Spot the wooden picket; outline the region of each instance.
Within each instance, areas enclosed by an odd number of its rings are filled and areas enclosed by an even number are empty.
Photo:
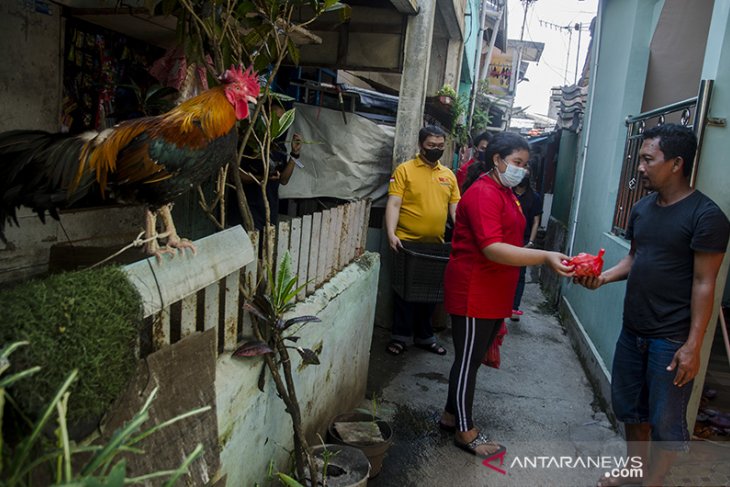
[[[321,238],[322,220],[322,213],[315,213],[312,218],[309,258],[309,263],[307,275],[307,283],[306,295],[312,294],[318,285],[319,284],[317,280],[318,273],[319,257],[321,253],[321,246],[322,242]]]
[[[365,246],[370,207],[370,200],[360,200],[288,221],[281,221],[277,227],[268,227],[265,234],[251,232],[247,238],[240,226],[204,238],[197,242],[198,256],[184,255],[174,263],[165,262],[159,264],[150,259],[132,264],[124,268],[143,299],[145,318],[151,318],[152,347],[156,350],[170,344],[173,336],[183,338],[201,330],[218,329],[218,342],[221,351],[234,349],[241,335],[251,335],[251,316],[243,308],[243,304],[254,297],[260,278],[258,257],[267,237],[274,243],[274,269],[278,270],[284,255],[289,252],[292,272],[298,275],[298,285],[307,284],[297,295],[297,300],[303,300],[361,254]]]

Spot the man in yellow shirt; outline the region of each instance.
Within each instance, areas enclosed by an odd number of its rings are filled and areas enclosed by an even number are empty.
[[[419,131],[419,152],[416,157],[399,165],[391,176],[385,215],[386,232],[391,249],[397,253],[402,246],[401,241],[434,242],[443,242],[446,221],[448,215],[455,221],[455,211],[460,195],[456,178],[451,170],[440,164],[439,159],[443,156],[446,133],[436,126],[426,126]],[[394,300],[394,315],[391,339],[386,351],[394,355],[399,355],[406,350],[406,342],[412,335],[415,346],[440,355],[446,355],[446,350],[436,342],[433,332],[431,319],[436,303],[421,303],[407,302],[395,293]]]

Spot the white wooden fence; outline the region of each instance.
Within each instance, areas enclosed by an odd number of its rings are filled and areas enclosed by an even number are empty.
[[[142,296],[147,325],[143,331],[140,342],[140,356],[175,342],[196,331],[203,331],[217,327],[219,350],[230,350],[234,348],[241,333],[251,333],[246,329],[249,318],[242,308],[244,301],[239,289],[240,282],[248,296],[253,295],[258,282],[258,248],[262,240],[256,231],[248,236],[240,226],[208,236],[196,242],[197,254],[193,256],[189,252],[172,258],[167,255],[161,264],[152,257],[126,266],[125,270]],[[288,221],[268,229],[275,238],[275,261],[278,266],[287,250],[301,284],[308,282],[306,287],[296,298],[301,300],[308,296],[364,251],[370,210],[370,200],[361,200]]]

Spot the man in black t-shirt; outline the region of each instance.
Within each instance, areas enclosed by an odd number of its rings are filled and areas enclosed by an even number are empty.
[[[661,485],[678,451],[687,451],[689,438],[686,416],[693,380],[700,368],[700,352],[705,332],[712,313],[717,275],[727,246],[730,224],[724,214],[712,200],[689,185],[689,177],[696,150],[696,137],[688,127],[666,123],[648,130],[643,135],[638,171],[644,187],[654,192],[639,201],[632,210],[626,235],[631,244],[630,252],[615,266],[596,277],[574,279],[589,289],[596,289],[604,284],[627,279],[622,330],[616,345],[612,374],[612,406],[617,419],[625,423],[629,457],[642,457],[644,485]],[[630,479],[607,477],[600,480],[599,485],[620,485]]]

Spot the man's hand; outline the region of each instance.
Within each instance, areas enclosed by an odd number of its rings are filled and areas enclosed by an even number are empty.
[[[573,280],[574,283],[579,284],[589,289],[594,290],[600,287],[606,283],[606,278],[603,273],[598,276],[590,276],[574,277]]]
[[[269,175],[269,181],[277,181],[279,180],[281,175],[279,171],[277,170],[273,170]]]
[[[672,360],[666,370],[669,371],[677,370],[673,384],[678,387],[682,387],[693,379],[698,373],[700,366],[700,347],[690,347],[685,343],[674,355]]]
[[[302,144],[302,138],[300,134],[296,133],[294,133],[292,138],[291,147],[291,153],[299,155],[301,150]]]
[[[398,252],[399,247],[400,248],[404,248],[400,240],[397,236],[393,234],[388,236],[389,244],[390,248],[394,251]]]

